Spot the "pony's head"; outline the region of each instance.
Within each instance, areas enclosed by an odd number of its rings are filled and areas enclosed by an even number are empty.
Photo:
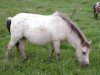
[[[89,42],[82,43],[84,44],[76,50],[76,54],[78,59],[81,66],[88,66],[89,64],[89,58],[90,46],[91,41]]]

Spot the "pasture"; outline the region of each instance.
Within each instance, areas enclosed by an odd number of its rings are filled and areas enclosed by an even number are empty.
[[[98,20],[94,20],[93,15],[92,8],[94,3],[100,0],[76,0],[78,1],[74,0],[0,0],[0,75],[12,75],[10,74],[17,75],[99,75],[100,73],[100,35],[100,14]],[[90,57],[90,66],[81,68],[79,64],[76,57],[75,50],[69,43],[62,42],[61,44],[60,61],[59,63],[56,62],[55,53],[54,53],[51,62],[48,57],[49,53],[50,46],[49,44],[45,46],[40,46],[34,45],[27,41],[26,40],[25,47],[25,52],[28,59],[27,61],[24,61],[22,57],[18,55],[17,50],[16,52],[16,47],[13,47],[13,48],[10,53],[9,59],[5,64],[4,61],[4,49],[7,43],[9,42],[10,36],[8,32],[6,27],[6,23],[7,17],[16,15],[17,14],[23,12],[30,13],[34,13],[47,15],[51,14],[57,10],[63,13],[69,17],[75,9],[77,9],[75,13],[72,17],[72,19],[77,25],[85,35],[89,41],[90,40],[92,42],[91,46]]]

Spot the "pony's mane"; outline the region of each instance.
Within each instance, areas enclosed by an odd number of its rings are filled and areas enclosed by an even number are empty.
[[[57,16],[58,16],[62,18],[65,22],[67,22],[73,32],[75,32],[81,40],[82,47],[83,46],[91,47],[90,46],[90,45],[83,34],[75,24],[76,23],[74,23],[69,19],[68,18],[57,11],[58,12],[56,12],[52,15]]]

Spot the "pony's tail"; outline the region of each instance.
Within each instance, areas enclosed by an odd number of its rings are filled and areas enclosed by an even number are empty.
[[[95,3],[93,6],[93,12],[95,15],[96,10],[95,6],[97,5]]]
[[[10,34],[10,29],[12,17],[8,17],[7,22],[7,28]]]

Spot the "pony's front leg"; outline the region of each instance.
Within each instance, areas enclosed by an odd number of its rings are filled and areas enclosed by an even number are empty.
[[[59,59],[60,55],[60,41],[59,40],[55,40],[54,42],[53,40],[54,49],[55,47],[56,58],[59,63],[60,57]]]

